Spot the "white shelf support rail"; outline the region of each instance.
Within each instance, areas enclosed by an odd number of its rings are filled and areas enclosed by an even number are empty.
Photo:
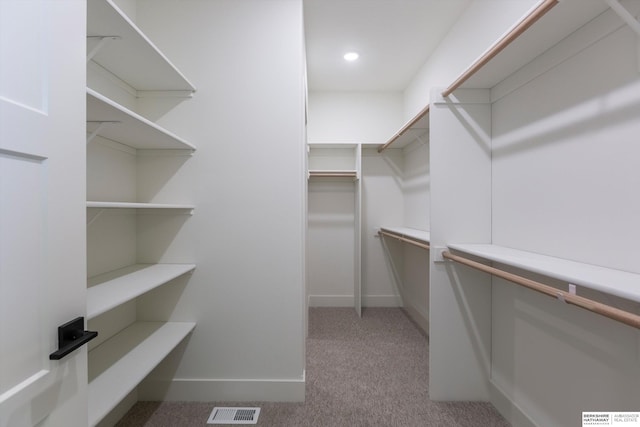
[[[446,250],[442,252],[443,258],[456,262],[503,279],[551,297],[568,304],[574,305],[587,310],[636,328],[640,329],[640,316],[599,302],[576,295],[574,290],[570,287],[568,292],[560,290],[556,288],[530,279],[489,266],[452,253]]]
[[[87,39],[100,39],[96,46],[88,53],[87,58],[87,63],[107,44],[112,41],[121,39],[121,36],[110,35],[108,36],[87,36]]]
[[[122,122],[116,121],[87,121],[87,123],[98,123],[98,125],[96,129],[87,137],[87,144],[89,144],[101,131],[104,127],[106,125],[117,124]]]

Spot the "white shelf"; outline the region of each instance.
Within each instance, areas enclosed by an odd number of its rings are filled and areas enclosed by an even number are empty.
[[[630,300],[640,302],[640,274],[627,272],[538,254],[489,244],[449,244],[449,248],[485,259],[539,274]]]
[[[195,205],[181,204],[169,204],[147,203],[125,202],[111,202],[91,201],[87,201],[87,208],[119,209],[195,209]]]
[[[97,134],[103,137],[123,144],[136,149],[183,149],[196,150],[194,146],[177,136],[154,123],[91,89],[87,88],[87,133],[93,133],[102,122],[106,122],[99,130]]]
[[[194,329],[196,323],[156,322],[140,322],[132,325],[94,349],[89,353],[90,363],[88,400],[89,412],[89,425],[94,426],[105,416],[129,393]]]
[[[544,52],[599,15],[609,8],[603,0],[562,0],[522,34],[460,86],[462,88],[491,88]],[[474,63],[468,69],[474,68]]]
[[[91,319],[119,305],[135,298],[182,275],[195,269],[196,264],[137,264],[93,277],[88,280],[87,303],[87,318]]]
[[[430,232],[406,227],[380,227],[380,229],[399,236],[404,237],[421,242],[426,244],[430,244]]]
[[[99,50],[92,60],[124,81],[138,91],[185,91],[192,92],[196,89],[186,78],[146,36],[111,0],[89,0],[87,4],[87,53],[91,52],[99,40],[94,36],[118,36],[120,40],[110,40]]]

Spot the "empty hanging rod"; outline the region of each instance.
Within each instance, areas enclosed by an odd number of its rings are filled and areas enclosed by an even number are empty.
[[[522,34],[550,10],[559,3],[559,0],[545,0],[511,30],[505,35],[474,63],[457,79],[447,88],[442,93],[442,97],[447,97],[463,84],[466,81]]]
[[[560,300],[625,324],[640,329],[640,316],[605,304],[572,294],[524,277],[511,273],[453,254],[448,251],[444,251],[441,255],[445,258],[504,279],[546,295]]]
[[[429,244],[424,243],[414,239],[412,239],[392,233],[391,233],[381,230],[378,231],[379,234],[394,238],[401,241],[417,246],[424,249],[429,250],[430,248]]]
[[[309,171],[309,177],[340,177],[357,178],[357,172],[353,171]]]
[[[415,117],[408,122],[386,143],[378,148],[376,152],[380,153],[386,149],[392,144],[409,129],[417,122],[429,113],[430,104],[426,104],[428,105],[420,111]]]

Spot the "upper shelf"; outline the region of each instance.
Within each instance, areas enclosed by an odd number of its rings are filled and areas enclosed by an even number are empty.
[[[103,37],[116,37],[107,41],[100,47],[92,58],[93,61],[117,76],[138,91],[182,91],[195,92],[195,87],[187,79],[129,18],[112,0],[89,0],[87,4],[87,54],[91,54],[101,41]]]
[[[546,276],[630,300],[640,302],[640,274],[607,268],[519,250],[488,244],[448,244],[449,248],[475,256]]]
[[[441,94],[446,97],[458,88],[492,88],[507,77],[572,33],[608,9],[608,5],[602,0],[542,0],[527,14],[475,61],[450,85]]]
[[[410,120],[384,144],[378,148],[379,154],[393,144],[398,148],[404,147],[427,133],[429,129],[429,112],[430,106],[428,104]]]
[[[186,149],[195,150],[195,146],[139,115],[91,89],[87,88],[87,131],[126,145],[136,149]]]

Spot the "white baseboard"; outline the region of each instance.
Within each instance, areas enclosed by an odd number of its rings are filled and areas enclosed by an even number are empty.
[[[310,307],[354,307],[354,297],[349,295],[309,295],[308,299]],[[365,295],[362,299],[362,303],[364,307],[399,307],[402,305],[399,297],[395,295]]]
[[[211,402],[215,401],[240,402],[265,401],[280,402],[303,402],[305,398],[305,380],[304,373],[302,379],[274,379],[270,380],[256,379],[177,379],[169,380],[147,379],[138,386],[138,392],[139,400],[158,401],[188,401]]]
[[[400,297],[395,295],[364,295],[363,298],[363,307],[401,307],[402,303]]]
[[[428,337],[429,333],[429,322],[428,317],[412,305],[407,305],[403,308],[408,315],[424,332]]]
[[[490,401],[500,413],[511,425],[519,427],[538,427],[521,409],[518,405],[513,402],[501,388],[492,381],[490,383]]]
[[[310,307],[354,307],[354,296],[338,295],[309,295],[308,298]]]

